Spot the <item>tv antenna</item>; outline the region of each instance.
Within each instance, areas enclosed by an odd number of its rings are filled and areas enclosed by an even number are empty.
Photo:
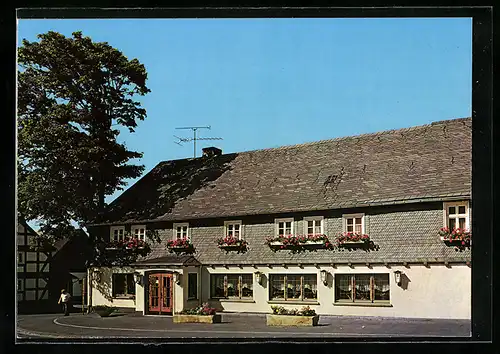
[[[193,132],[193,138],[182,138],[174,135],[174,137],[178,139],[180,141],[175,141],[173,142],[181,146],[182,146],[182,143],[187,143],[193,141],[194,145],[194,158],[196,158],[196,141],[201,140],[222,140],[222,138],[216,137],[197,137],[197,130],[200,129],[206,129],[211,130],[211,126],[205,126],[201,127],[179,127],[175,129],[191,129]]]

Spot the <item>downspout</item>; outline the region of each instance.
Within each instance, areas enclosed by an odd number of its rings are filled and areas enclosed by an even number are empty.
[[[199,306],[203,305],[202,304],[202,295],[203,297],[202,286],[203,282],[202,279],[202,265],[198,266],[199,270],[198,272],[199,274],[198,278],[199,284]]]

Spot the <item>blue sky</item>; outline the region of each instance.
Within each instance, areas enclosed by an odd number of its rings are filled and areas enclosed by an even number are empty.
[[[149,77],[147,84],[152,92],[140,99],[148,115],[132,135],[124,130],[118,139],[129,148],[144,153],[144,157],[134,162],[146,165],[145,174],[162,160],[188,158],[193,156],[193,144],[176,145],[174,135],[192,138],[192,132],[174,129],[185,126],[211,126],[212,130],[199,130],[199,137],[223,137],[220,141],[198,141],[198,157],[202,147],[215,145],[227,153],[274,147],[425,124],[434,121],[471,116],[472,54],[472,20],[468,18],[396,18],[391,19],[167,19],[33,20],[18,20],[18,43],[24,38],[35,42],[37,34],[53,30],[68,36],[79,30],[97,42],[106,42],[120,50],[130,59],[136,58],[145,65]],[[123,192],[118,192],[107,198],[108,203]]]

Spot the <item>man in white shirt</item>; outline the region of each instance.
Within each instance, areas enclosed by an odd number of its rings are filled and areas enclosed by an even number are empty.
[[[58,304],[61,304],[61,302],[63,306],[64,316],[69,316],[69,304],[71,297],[71,295],[64,289],[61,290],[61,295],[59,299]]]

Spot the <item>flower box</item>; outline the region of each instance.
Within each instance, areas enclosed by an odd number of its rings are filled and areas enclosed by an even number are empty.
[[[319,315],[310,316],[290,315],[284,315],[266,314],[266,324],[269,326],[317,326],[319,321]]]
[[[217,240],[217,244],[219,248],[224,250],[227,252],[232,251],[236,251],[239,253],[245,253],[247,250],[247,243],[245,240],[236,238],[235,237],[227,236],[228,237],[221,238]]]
[[[362,241],[346,241],[339,243],[339,246],[342,247],[352,247],[363,246],[368,242]]]
[[[175,314],[173,317],[173,323],[221,323],[221,316],[220,314],[210,315],[193,315],[179,314]]]
[[[440,236],[440,240],[444,242],[445,244],[450,245],[454,245],[458,247],[469,247],[472,243],[471,236],[471,232],[464,229],[456,228],[451,230],[446,227],[440,229],[438,233]]]
[[[322,248],[331,249],[333,246],[325,235],[321,234],[310,234],[312,235],[284,236],[279,236],[275,238],[270,238],[266,239],[266,244],[274,251],[281,249],[287,250],[291,250],[295,252],[299,252],[305,250],[310,250],[318,248]]]
[[[194,246],[189,239],[185,238],[175,240],[171,240],[167,242],[167,249],[168,249],[170,253],[178,253],[176,254],[183,253],[190,254],[195,253],[195,249]]]

